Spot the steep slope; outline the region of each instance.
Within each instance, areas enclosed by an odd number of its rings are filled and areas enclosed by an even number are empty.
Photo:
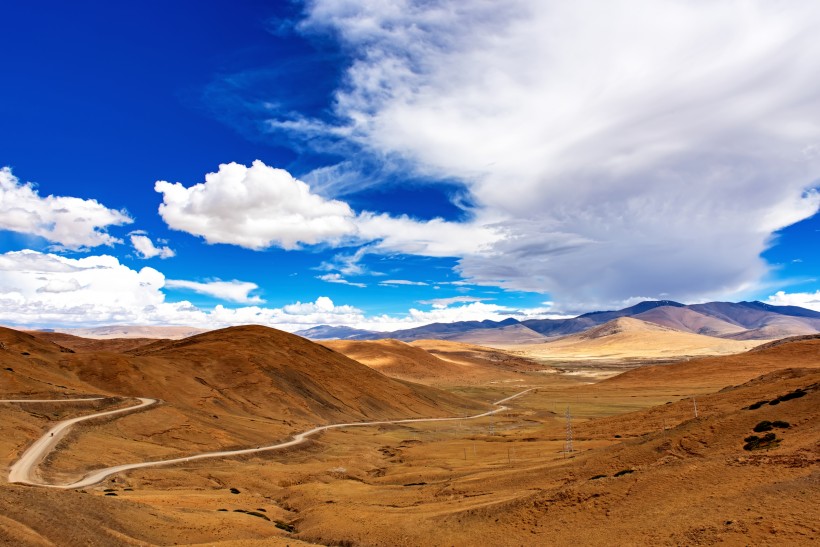
[[[633,316],[636,319],[660,325],[680,331],[711,336],[730,335],[747,332],[742,326],[732,324],[718,318],[705,315],[684,307],[661,306]]]
[[[261,326],[243,326],[213,331],[175,342],[160,342],[136,349],[120,362],[92,362],[87,365],[85,375],[123,393],[161,398],[167,401],[189,404],[194,400],[198,406],[219,409],[235,407],[248,412],[262,411],[271,416],[286,416],[302,421],[357,419],[425,415],[441,415],[463,410],[469,402],[429,388],[398,382],[338,353],[294,335]],[[121,374],[117,365],[134,370],[140,374]]]
[[[518,347],[527,354],[544,359],[613,359],[636,358],[675,358],[689,356],[737,353],[755,346],[759,342],[727,340],[679,331],[630,317],[621,317],[585,331],[543,344]]]

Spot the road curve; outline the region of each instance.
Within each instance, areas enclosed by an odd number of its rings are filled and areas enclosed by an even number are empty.
[[[61,421],[47,431],[44,435],[28,448],[10,468],[8,483],[21,483],[42,486],[53,486],[42,482],[33,477],[33,472],[39,464],[66,434],[71,426],[79,422],[99,417],[129,412],[157,403],[157,399],[137,398],[140,402],[138,405],[102,412]],[[14,400],[6,400],[1,402],[58,402],[69,401],[69,398],[59,400],[30,400],[26,401]],[[98,400],[102,398],[93,399],[75,399],[75,401],[90,400]]]
[[[113,466],[92,472],[76,482],[65,484],[52,484],[34,480],[30,475],[31,470],[54,445],[49,444],[48,448],[38,450],[39,458],[29,459],[22,465],[27,456],[37,446],[50,439],[48,434],[64,424],[68,426],[79,421],[107,414],[132,410],[156,402],[151,399],[141,399],[141,401],[152,401],[140,406],[68,420],[57,425],[28,449],[13,467],[9,477],[9,482],[18,482],[32,485],[62,489],[73,489],[91,486],[114,474],[135,469],[184,463],[202,459],[234,456],[276,450],[301,444],[309,437],[326,430],[351,427],[428,422],[436,422],[470,420],[492,415],[509,409],[503,404],[535,389],[530,388],[493,403],[498,408],[482,413],[466,417],[420,418],[332,424],[317,427],[295,435],[291,440],[276,444],[253,448],[203,453],[191,456],[170,459]]]

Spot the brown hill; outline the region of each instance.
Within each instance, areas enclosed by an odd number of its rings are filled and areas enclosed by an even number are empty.
[[[389,376],[430,385],[465,385],[514,380],[521,381],[518,372],[538,370],[542,371],[548,368],[498,350],[458,342],[435,340],[421,340],[408,343],[395,340],[361,341],[338,340],[322,342],[325,346],[340,352]]]
[[[605,386],[643,387],[652,386],[721,387],[747,381],[760,375],[786,368],[798,367],[811,369],[820,368],[820,337],[809,336],[790,340],[783,340],[740,354],[716,357],[709,357],[667,365],[647,366],[632,370],[610,379],[603,381],[598,385]]]
[[[118,353],[125,352],[158,341],[156,338],[86,338],[60,332],[30,331],[25,331],[29,334],[41,340],[52,342],[61,346],[72,350],[76,352],[113,352]]]
[[[383,373],[388,376],[423,383],[439,383],[462,377],[464,373],[463,367],[440,359],[421,349],[397,340],[387,339],[374,341],[359,341],[341,340],[320,342],[325,346]]]
[[[590,359],[629,359],[676,358],[692,356],[739,353],[760,344],[760,342],[729,340],[674,330],[670,328],[628,317],[621,317],[580,333],[568,336],[542,344],[517,347],[526,355],[544,359],[563,359],[567,360]]]
[[[115,325],[108,326],[85,328],[73,328],[59,329],[59,332],[85,338],[99,339],[122,338],[178,339],[189,337],[206,332],[206,330],[198,328],[186,326],[138,326]]]
[[[747,331],[741,326],[724,321],[718,318],[705,315],[684,307],[661,306],[633,316],[633,318],[685,332],[710,336],[719,336],[745,332]]]
[[[1,333],[6,347],[2,375],[0,398],[57,398],[90,394],[162,399],[162,405],[93,426],[93,434],[84,434],[64,447],[65,457],[58,458],[51,472],[74,478],[93,465],[111,465],[225,448],[246,447],[283,438],[314,425],[341,422],[471,414],[488,408],[482,404],[429,387],[392,379],[338,353],[294,335],[257,325],[216,330],[179,341],[160,341],[126,353],[97,352],[74,353],[24,333],[4,329]],[[0,446],[9,456],[16,454],[42,430],[27,412],[15,412],[2,421],[0,436],[6,439]]]

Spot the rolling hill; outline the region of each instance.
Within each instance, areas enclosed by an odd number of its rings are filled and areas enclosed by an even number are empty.
[[[630,317],[621,317],[579,333],[541,344],[517,347],[526,355],[546,359],[565,359],[572,360],[585,359],[658,358],[737,353],[755,346],[758,342],[728,340],[680,331]]]

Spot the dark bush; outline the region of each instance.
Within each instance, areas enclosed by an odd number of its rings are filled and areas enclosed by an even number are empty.
[[[221,512],[227,512],[228,510],[229,509],[221,508],[216,511]]]
[[[232,487],[231,489],[230,487],[230,492],[233,494],[238,494],[241,492],[236,488]]]
[[[762,438],[755,435],[750,436],[745,438],[744,440],[745,444],[742,449],[749,451],[773,448],[780,444],[780,439],[777,439],[775,433],[766,433]]]
[[[790,424],[788,422],[776,420],[771,423],[772,426],[778,428],[790,428]]]
[[[247,511],[246,514],[257,517],[261,518],[267,521],[271,520],[265,515],[256,511]]]
[[[274,521],[276,527],[283,530],[288,532],[291,533],[296,531],[295,527],[292,525],[279,520]]]
[[[782,401],[786,401],[802,397],[806,395],[806,392],[799,388],[794,391],[781,396],[778,398]]]
[[[779,398],[777,399],[775,399],[769,402],[768,404],[772,406],[778,405],[781,401]]]
[[[748,409],[753,410],[757,409],[764,405],[768,404],[770,402],[767,400],[762,400],[764,401],[759,401],[749,406]]]
[[[590,478],[589,480],[595,480],[608,477],[607,476],[607,475],[602,474],[598,474]]]
[[[763,432],[770,431],[773,427],[773,426],[772,422],[765,420],[760,422],[753,428],[753,431],[758,432]]]
[[[634,470],[632,469],[624,469],[614,474],[614,477],[618,477],[633,473],[634,473]]]
[[[622,436],[620,435],[614,435],[614,438],[622,438]]]

